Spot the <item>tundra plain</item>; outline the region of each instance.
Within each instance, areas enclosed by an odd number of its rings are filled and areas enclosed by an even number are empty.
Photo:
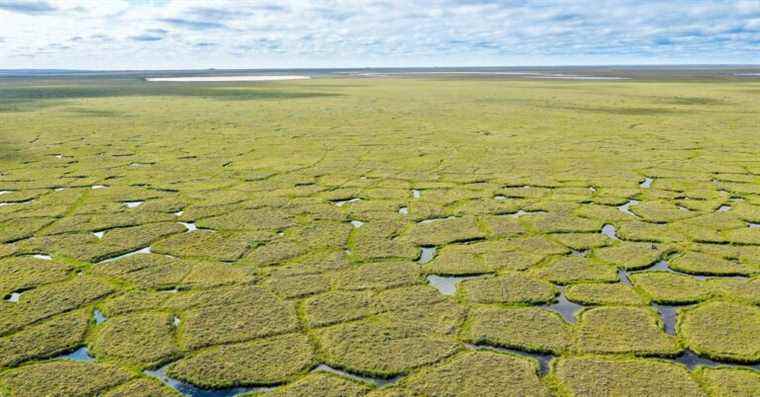
[[[316,79],[270,83],[222,82],[185,84],[104,77],[0,80],[0,352],[0,395],[14,396],[444,396],[757,396],[760,384],[760,82],[733,79],[574,81],[449,76]]]

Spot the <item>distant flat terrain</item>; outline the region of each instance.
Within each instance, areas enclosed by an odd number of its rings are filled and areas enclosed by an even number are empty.
[[[576,68],[538,70],[288,71],[278,75],[312,77],[293,81],[227,81],[238,76],[274,76],[271,72],[57,74],[0,78],[0,326],[0,396],[371,396],[753,396],[760,388],[760,84],[751,68],[734,68],[669,72]],[[148,78],[220,78],[224,81],[144,81]],[[537,78],[554,75],[588,79]]]

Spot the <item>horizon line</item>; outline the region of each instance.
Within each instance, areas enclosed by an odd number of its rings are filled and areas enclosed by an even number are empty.
[[[438,66],[374,66],[352,67],[348,66],[332,67],[247,67],[190,68],[150,68],[106,69],[88,68],[84,69],[72,68],[0,68],[0,72],[28,71],[37,72],[55,71],[62,72],[130,72],[193,71],[208,71],[267,70],[348,70],[391,69],[455,69],[494,68],[508,68],[513,69],[579,67],[741,67],[760,68],[760,63],[741,63],[737,64],[731,63],[654,63],[648,64],[644,63],[616,64],[563,64],[541,65],[523,65],[519,66],[511,65],[487,66],[458,66],[454,65]]]

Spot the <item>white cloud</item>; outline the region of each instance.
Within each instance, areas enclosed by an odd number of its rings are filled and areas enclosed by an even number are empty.
[[[693,62],[760,63],[760,4],[756,1],[721,2],[684,0],[667,2],[622,0],[599,0],[589,7],[588,2],[564,0],[549,2],[482,0],[318,0],[268,1],[212,0],[206,1],[168,0],[0,0],[0,36],[5,40],[0,56],[0,68],[119,68],[290,67],[469,65]]]

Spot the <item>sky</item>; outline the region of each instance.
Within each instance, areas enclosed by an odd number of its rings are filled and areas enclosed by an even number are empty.
[[[49,68],[103,70],[227,68],[321,68],[344,67],[485,66],[668,64],[760,64],[760,0],[710,1],[680,0],[659,1],[641,0],[558,0],[552,1],[502,0],[308,0],[0,0],[0,69],[36,69]]]

